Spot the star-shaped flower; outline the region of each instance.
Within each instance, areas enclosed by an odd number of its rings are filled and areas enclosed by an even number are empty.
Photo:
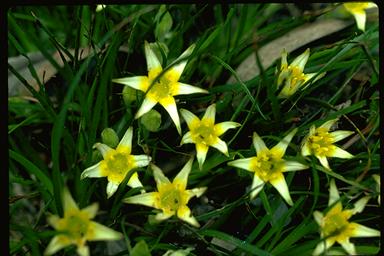
[[[174,215],[186,222],[196,227],[200,226],[196,219],[191,215],[191,211],[187,205],[188,201],[194,196],[199,197],[204,193],[207,188],[205,187],[196,188],[189,190],[186,189],[187,186],[188,176],[192,168],[193,158],[191,158],[173,180],[172,184],[167,177],[163,174],[162,170],[155,165],[151,164],[155,181],[157,186],[157,192],[151,192],[130,197],[124,199],[123,202],[133,204],[140,204],[158,209],[162,211],[155,216],[155,219],[159,221],[167,219]]]
[[[294,205],[290,196],[288,187],[283,174],[284,172],[302,170],[308,168],[307,166],[295,161],[289,161],[282,159],[289,144],[297,130],[296,128],[287,135],[276,145],[272,148],[268,149],[263,141],[255,131],[253,135],[253,143],[257,154],[253,157],[235,160],[228,163],[228,165],[244,169],[251,172],[254,172],[254,176],[250,196],[252,200],[261,190],[268,181],[272,186],[275,187],[280,194],[289,205]]]
[[[89,256],[89,249],[86,245],[86,241],[111,240],[117,240],[123,238],[122,234],[91,220],[95,217],[98,209],[98,204],[96,203],[80,210],[71,195],[67,188],[63,190],[63,201],[64,217],[62,218],[56,215],[50,215],[48,218],[48,223],[61,233],[53,237],[45,250],[44,255],[51,255],[65,247],[72,245],[77,245],[77,253],[82,256]]]
[[[189,111],[184,109],[179,109],[182,116],[186,121],[190,131],[185,134],[181,140],[181,144],[188,143],[192,143],[196,144],[197,158],[199,164],[199,168],[201,169],[206,157],[208,150],[210,146],[214,147],[227,156],[228,156],[228,149],[226,143],[218,137],[223,134],[229,129],[235,128],[241,125],[238,123],[229,121],[215,124],[215,119],[216,105],[212,103],[206,110],[205,114],[201,120],[199,118]]]
[[[337,142],[349,136],[355,132],[342,130],[332,132],[328,132],[333,125],[339,119],[334,119],[326,122],[317,128],[314,125],[310,127],[310,131],[308,135],[304,138],[301,151],[303,156],[314,155],[318,158],[320,162],[325,168],[330,169],[328,162],[327,157],[331,157],[344,158],[348,159],[353,157],[353,155],[342,149],[332,144]]]
[[[365,31],[366,16],[365,9],[374,8],[372,7],[377,7],[377,5],[371,2],[352,2],[350,3],[343,3],[343,5],[347,11],[353,15],[356,21],[358,29]]]
[[[179,79],[187,63],[186,57],[187,59],[193,51],[195,45],[191,45],[183,54],[172,63],[170,68],[162,74],[163,69],[158,59],[148,43],[146,41],[144,46],[148,72],[148,76],[138,76],[113,79],[113,82],[123,84],[146,93],[142,104],[135,116],[136,119],[149,111],[158,103],[164,107],[172,119],[180,135],[181,135],[180,121],[174,96],[178,95],[198,93],[208,93],[208,91],[191,85],[179,82]]]
[[[108,181],[106,192],[109,198],[115,193],[119,185],[125,178],[129,171],[135,168],[144,167],[148,165],[151,160],[151,157],[146,155],[131,155],[133,128],[129,127],[115,150],[106,145],[101,143],[96,143],[95,146],[101,153],[104,159],[98,163],[84,170],[81,175],[81,180],[88,177],[92,178],[107,177]],[[130,178],[127,185],[133,188],[138,187],[143,187],[138,177],[137,172],[134,172]]]
[[[360,224],[348,221],[352,215],[362,212],[369,199],[369,196],[363,198],[356,202],[353,209],[343,210],[338,190],[333,179],[332,178],[330,185],[330,193],[328,206],[331,207],[325,215],[318,211],[314,211],[314,219],[320,227],[320,235],[323,240],[318,244],[313,253],[313,255],[320,255],[333,245],[336,241],[347,251],[349,255],[356,255],[355,245],[348,240],[352,237],[372,237],[381,236],[379,231]]]
[[[310,53],[310,49],[308,49],[303,53],[294,59],[290,65],[288,65],[287,60],[287,53],[285,49],[283,49],[281,60],[281,64],[277,82],[278,89],[282,85],[284,86],[277,97],[283,98],[287,98],[294,94],[297,90],[306,88],[303,86],[313,77],[318,73],[312,73],[304,74],[303,71],[306,64],[308,60]],[[317,76],[313,83],[319,79],[325,75],[325,72]]]

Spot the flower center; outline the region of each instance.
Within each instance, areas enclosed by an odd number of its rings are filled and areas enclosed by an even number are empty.
[[[216,135],[214,129],[214,124],[211,122],[205,121],[201,121],[199,125],[193,130],[194,140],[198,143],[202,143],[209,146],[210,145],[214,144],[215,141],[217,136]]]
[[[314,154],[320,156],[327,156],[331,154],[335,147],[332,143],[334,142],[334,140],[330,134],[323,128],[318,128],[314,134],[309,137],[309,146]]]
[[[72,213],[72,214],[65,218],[63,224],[63,226],[61,230],[67,233],[67,235],[73,239],[78,239],[83,237],[87,234],[90,221],[86,217],[81,215],[81,213]]]
[[[166,184],[159,192],[159,208],[163,209],[167,211],[176,212],[179,208],[181,206],[184,204],[183,200],[182,191],[172,184]]]
[[[121,183],[124,179],[126,175],[134,166],[134,162],[132,161],[132,157],[128,152],[126,149],[122,149],[118,150],[111,150],[104,159],[101,164],[101,169],[105,176],[108,176],[108,180],[117,183]]]
[[[175,84],[177,80],[173,71],[168,71],[165,73],[159,78],[157,80],[153,85],[148,92],[148,96],[152,98],[157,101],[170,97],[173,97],[175,88]],[[150,85],[161,72],[161,68],[156,68],[158,69],[151,70],[148,75],[149,79],[149,80]]]
[[[290,73],[290,75],[288,79],[291,81],[290,86],[292,89],[296,89],[300,87],[304,82],[305,81],[305,77],[302,71],[297,67],[293,66],[294,67],[290,66],[289,65],[288,69]]]
[[[339,213],[337,213],[332,215],[324,217],[324,226],[323,230],[324,234],[325,237],[334,236],[340,235],[345,230],[349,223],[344,216],[343,216]]]
[[[283,161],[281,158],[278,158],[272,154],[268,151],[269,152],[262,152],[257,155],[252,164],[256,174],[265,182],[267,182],[272,179],[276,178],[277,174],[282,173]]]

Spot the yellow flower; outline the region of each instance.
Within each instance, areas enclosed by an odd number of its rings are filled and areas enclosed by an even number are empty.
[[[171,184],[168,178],[164,176],[162,170],[153,164],[151,164],[151,168],[152,168],[157,187],[157,192],[151,192],[130,197],[123,199],[123,202],[133,204],[140,204],[158,209],[163,211],[154,216],[156,220],[161,221],[169,218],[174,215],[186,222],[196,227],[200,226],[196,219],[191,215],[191,211],[187,205],[188,201],[194,196],[199,197],[204,193],[207,188],[206,187],[196,188],[190,190],[186,190],[188,176],[192,168],[193,158],[191,158],[177,175]]]
[[[381,236],[379,231],[360,224],[348,221],[352,215],[362,212],[369,199],[369,196],[363,198],[356,202],[353,209],[343,210],[338,191],[334,181],[332,178],[330,185],[330,193],[328,206],[331,207],[325,215],[318,211],[314,211],[314,219],[320,227],[320,235],[323,240],[318,244],[313,253],[313,255],[320,255],[333,245],[336,241],[347,251],[349,255],[356,255],[355,245],[348,240],[352,237],[370,237]]]
[[[228,165],[244,169],[251,172],[254,172],[254,176],[250,196],[252,200],[262,189],[265,183],[269,182],[274,187],[275,187],[280,194],[289,205],[293,205],[285,179],[283,174],[284,172],[302,170],[308,168],[307,166],[295,161],[289,161],[282,159],[289,144],[297,130],[298,129],[294,129],[277,144],[272,149],[268,149],[263,141],[255,131],[253,135],[253,143],[257,154],[253,157],[235,160],[228,163]]]
[[[48,217],[48,223],[60,233],[53,237],[45,250],[44,255],[51,255],[65,247],[72,245],[77,245],[77,253],[82,256],[89,256],[89,249],[86,245],[86,241],[111,240],[117,240],[123,238],[122,234],[91,220],[95,217],[98,209],[98,204],[96,203],[80,210],[74,201],[69,191],[65,188],[63,192],[63,201],[64,217],[62,218],[56,215],[52,215]]]
[[[377,5],[373,3],[369,2],[352,2],[350,3],[344,3],[343,5],[347,11],[353,15],[356,21],[358,29],[365,31],[366,16],[365,9],[376,7],[377,7]]]
[[[235,128],[241,125],[238,123],[229,121],[215,124],[215,119],[216,105],[212,103],[206,110],[205,114],[201,120],[199,118],[189,111],[184,109],[179,109],[182,116],[186,121],[190,131],[185,134],[181,140],[181,144],[188,143],[196,143],[197,159],[199,164],[199,168],[201,169],[206,157],[208,150],[210,146],[214,147],[227,156],[228,156],[228,149],[226,143],[218,137],[223,134],[229,129]]]
[[[294,94],[297,90],[306,88],[303,86],[313,77],[318,73],[314,73],[304,74],[303,71],[305,66],[308,60],[310,53],[310,49],[308,49],[303,53],[294,59],[290,65],[288,65],[287,60],[287,53],[285,49],[283,49],[281,60],[280,72],[279,73],[277,83],[278,89],[282,85],[284,86],[278,96],[278,97],[283,98],[287,98]],[[313,82],[317,81],[319,79],[325,75],[325,71],[318,76],[316,78]]]
[[[170,68],[159,77],[163,70],[160,62],[151,48],[147,41],[144,46],[148,72],[148,76],[138,76],[113,79],[113,82],[123,84],[146,93],[145,98],[135,117],[137,119],[150,110],[158,103],[164,107],[172,119],[180,135],[181,135],[180,121],[174,96],[183,94],[204,93],[209,93],[205,90],[185,83],[178,82],[187,62],[186,58],[188,58],[193,51],[195,45],[191,45],[183,54],[172,63]]]
[[[353,155],[342,149],[332,144],[337,142],[349,136],[355,132],[342,130],[338,131],[330,132],[329,131],[332,126],[339,119],[334,119],[326,122],[319,127],[311,126],[309,134],[304,138],[302,145],[302,152],[301,150],[303,156],[314,155],[318,158],[320,162],[325,168],[330,169],[327,159],[327,157],[348,158],[352,158]]]
[[[106,192],[109,198],[115,193],[119,185],[125,178],[129,171],[135,168],[147,166],[151,160],[151,157],[146,155],[131,155],[131,148],[133,128],[129,127],[115,150],[106,145],[101,143],[96,143],[95,146],[101,153],[104,159],[98,163],[84,170],[81,175],[81,180],[88,177],[92,178],[107,177],[108,181]],[[138,187],[143,187],[138,177],[137,171],[130,178],[127,184],[128,185],[133,188]]]

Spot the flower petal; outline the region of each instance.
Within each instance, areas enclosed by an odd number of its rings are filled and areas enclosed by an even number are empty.
[[[199,166],[200,171],[201,170],[207,154],[209,147],[204,144],[200,143],[198,143],[196,144],[197,158]]]
[[[96,215],[99,207],[98,203],[94,203],[82,209],[81,211],[87,213],[89,219],[93,219]]]
[[[282,172],[294,171],[303,170],[309,168],[309,167],[305,165],[295,161],[284,161],[284,164]]]
[[[352,209],[353,213],[353,214],[360,213],[363,211],[366,205],[370,199],[372,197],[368,196],[366,196],[362,198],[361,199],[354,203],[354,208]]]
[[[334,141],[332,142],[337,142],[353,134],[355,132],[351,131],[339,130],[340,131],[335,131],[330,133],[330,134],[332,137]]]
[[[143,186],[139,179],[138,174],[137,172],[134,172],[131,176],[127,183],[127,185],[131,187],[132,188],[143,187]]]
[[[198,227],[196,228],[200,227],[200,225],[194,217],[192,216],[191,211],[186,205],[183,205],[179,207],[177,211],[177,215],[179,218],[193,226]]]
[[[123,146],[127,148],[128,150],[128,152],[126,153],[130,154],[131,152],[132,139],[133,133],[133,128],[134,127],[130,126],[125,133],[123,137],[120,141],[117,147],[118,148],[120,147],[118,146]]]
[[[187,48],[176,60],[171,63],[172,67],[171,70],[177,73],[178,75],[177,80],[179,79],[187,63],[188,59],[188,58],[193,51],[195,47],[195,44],[193,44]]]
[[[326,239],[325,241],[322,241],[318,243],[315,249],[312,254],[313,255],[315,256],[323,254],[323,253],[335,243],[335,240]]]
[[[102,155],[104,159],[105,157],[109,152],[115,150],[106,145],[102,143],[95,143],[93,147],[93,148],[97,148],[97,149]]]
[[[345,240],[340,242],[341,245],[344,249],[346,251],[350,254],[348,255],[356,255],[356,252],[354,244],[349,241],[349,239],[347,239]]]
[[[217,138],[215,142],[216,143],[211,144],[211,146],[215,148],[221,152],[228,157],[229,156],[228,152],[228,148],[226,143],[222,140],[219,138]]]
[[[186,122],[188,127],[190,130],[196,125],[200,123],[200,119],[195,115],[191,112],[185,109],[180,109],[180,113],[183,118]]]
[[[133,157],[134,163],[134,167],[143,167],[148,166],[148,165],[152,159],[150,156],[144,155],[130,155]]]
[[[189,174],[192,168],[193,158],[193,157],[188,160],[188,161],[182,169],[175,177],[173,181],[174,184],[179,184],[181,190],[185,190],[186,188]]]
[[[358,29],[362,30],[360,31],[365,31],[366,15],[365,11],[363,10],[359,11],[357,11],[353,12],[353,15],[356,21]]]
[[[62,198],[64,214],[68,212],[69,211],[75,210],[79,210],[79,209],[72,196],[69,191],[67,187],[66,187],[63,189]]]
[[[93,221],[91,223],[91,228],[93,232],[90,232],[93,234],[87,239],[91,241],[110,240],[118,240],[123,238],[123,236],[121,233],[114,230],[110,228]]]
[[[171,212],[161,212],[157,214],[156,213],[155,220],[160,221],[166,220],[167,219],[174,215],[174,212],[170,211]]]
[[[196,142],[192,139],[192,135],[190,131],[188,132],[183,136],[181,141],[180,144],[180,145],[188,143],[194,143]]]
[[[332,153],[328,156],[334,157],[347,159],[355,157],[354,156],[348,152],[336,146],[333,149]]]
[[[149,86],[148,77],[144,76],[135,76],[133,77],[126,77],[122,78],[112,79],[112,82],[126,85],[134,89],[139,90],[145,92],[147,91]]]
[[[255,131],[253,134],[253,144],[256,150],[257,155],[258,154],[263,151],[268,150],[268,149],[265,144],[264,142]]]
[[[84,170],[81,174],[80,179],[83,179],[88,177],[93,178],[103,177],[106,176],[102,174],[102,169],[101,171],[100,164],[101,162],[98,163]]]
[[[155,208],[155,204],[156,198],[157,198],[159,193],[157,192],[148,192],[150,193],[146,193],[133,196],[125,198],[122,200],[124,203],[133,204],[137,204],[146,206],[153,207]]]
[[[165,109],[169,114],[175,125],[180,136],[181,134],[181,130],[179,117],[175,100],[173,97],[169,97],[165,100],[160,100],[159,102]]]
[[[146,60],[147,66],[147,68],[148,72],[152,70],[160,67],[161,69],[161,65],[156,55],[152,50],[148,42],[146,40],[144,46]]]
[[[288,146],[293,137],[297,131],[297,128],[295,128],[287,135],[276,145],[270,150],[272,154],[276,156],[277,158],[281,158],[283,157]]]
[[[154,178],[158,188],[163,185],[169,184],[171,183],[168,178],[164,175],[162,170],[160,168],[153,164],[150,164],[151,168],[153,171]]]
[[[115,193],[118,188],[119,184],[117,184],[113,182],[109,181],[106,188],[107,198],[109,198]]]
[[[154,100],[147,97],[145,97],[139,109],[135,115],[135,119],[137,119],[146,113],[150,110],[156,105],[157,101]]]
[[[186,190],[187,194],[188,192],[188,196],[187,203],[192,197],[196,196],[197,198],[201,196],[207,189],[207,187],[202,187],[198,188],[194,188],[190,190]]]
[[[88,256],[90,255],[89,251],[89,247],[84,245],[85,244],[78,246],[76,251],[78,252],[76,253],[80,256]]]
[[[330,120],[329,120],[321,125],[319,128],[325,128],[327,132],[328,131],[329,131],[332,126],[338,121],[338,118]]]
[[[209,93],[207,90],[194,86],[187,84],[179,82],[177,83],[178,85],[176,91],[175,90],[174,95],[185,95],[197,93]]]
[[[65,237],[61,235],[57,235],[56,237],[55,235],[48,245],[44,252],[44,255],[51,255],[55,253],[65,247],[70,245],[71,244],[70,240]]]
[[[302,144],[301,153],[302,156],[306,156],[311,155],[311,150],[309,146],[308,139],[308,137],[304,138],[304,143]]]
[[[208,108],[207,108],[205,113],[202,119],[202,121],[204,120],[208,120],[207,121],[212,123],[213,125],[215,122],[216,106],[216,104],[211,104],[213,105],[208,106]]]
[[[252,183],[251,188],[250,198],[251,200],[255,198],[262,189],[263,189],[265,182],[256,175],[254,175]]]
[[[351,237],[375,237],[380,236],[380,232],[381,233],[379,230],[373,229],[357,223],[350,223],[353,225],[354,229],[353,234],[352,233]]]
[[[241,124],[236,122],[228,121],[224,122],[222,122],[215,125],[214,128],[217,136],[221,136],[223,134],[229,129],[237,128],[237,127],[241,126]]]
[[[252,172],[254,172],[254,170],[252,168],[252,160],[254,160],[257,158],[255,157],[252,157],[248,158],[239,159],[226,163],[230,166],[231,166],[239,168]]]
[[[55,228],[56,229],[57,229],[60,218],[59,216],[50,214],[47,218],[47,220],[48,224]]]
[[[329,170],[331,170],[330,166],[329,166],[327,158],[324,156],[320,156],[316,155],[316,156],[320,162],[322,166]]]
[[[313,214],[315,220],[318,225],[320,226],[322,222],[323,217],[324,217],[322,213],[318,211],[314,211]]]
[[[339,201],[340,197],[338,190],[336,186],[334,178],[333,180],[332,178],[330,182],[329,193],[329,197],[328,206],[330,206]]]
[[[298,67],[302,73],[306,64],[308,60],[310,54],[310,50],[308,47],[305,51],[294,59],[290,65],[290,66],[294,67]]]
[[[269,181],[273,187],[275,187],[280,194],[291,207],[293,204],[292,199],[291,199],[288,187],[284,177],[281,173],[277,175],[277,177]]]

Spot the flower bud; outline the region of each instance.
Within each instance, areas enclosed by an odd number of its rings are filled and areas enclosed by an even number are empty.
[[[154,132],[158,131],[159,128],[161,124],[161,114],[157,111],[153,109],[151,109],[151,110],[142,116],[140,120],[141,124],[143,124],[148,131]]]
[[[116,133],[113,129],[109,128],[105,128],[102,132],[101,134],[102,142],[112,148],[114,148],[118,145],[119,141],[118,135]]]

